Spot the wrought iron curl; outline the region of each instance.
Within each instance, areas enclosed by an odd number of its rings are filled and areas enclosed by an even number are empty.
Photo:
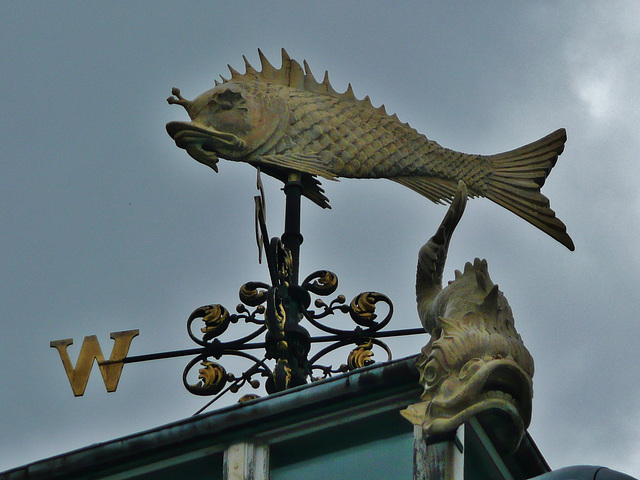
[[[319,352],[309,361],[313,363],[312,369],[322,371],[322,377],[313,377],[311,381],[315,381],[332,376],[332,374],[336,374],[348,372],[374,364],[376,362],[371,358],[374,356],[373,347],[375,345],[381,347],[387,355],[386,361],[392,361],[392,354],[390,349],[387,344],[378,339],[372,338],[367,338],[356,342],[351,339],[342,340],[326,347]],[[316,364],[318,360],[333,351],[354,343],[358,346],[351,350],[347,357],[347,362],[342,364],[336,368],[331,366]]]
[[[189,362],[183,373],[183,383],[186,389],[192,394],[202,396],[206,396],[218,394],[223,389],[230,378],[223,366],[217,363],[206,360],[206,356],[200,355]],[[198,370],[198,378],[199,382],[195,385],[188,382],[187,377],[189,372],[198,362],[203,367]]]
[[[338,286],[338,278],[336,274],[327,270],[319,270],[309,275],[303,282],[301,286],[311,293],[318,295],[326,296],[330,295],[336,291]]]
[[[393,305],[391,301],[386,295],[376,292],[364,292],[353,298],[351,303],[349,312],[353,321],[359,325],[365,327],[369,330],[377,331],[385,327],[390,321],[393,315]],[[386,317],[380,322],[375,322],[377,317],[376,310],[376,303],[381,302],[386,303],[389,309]]]
[[[240,288],[239,295],[240,301],[246,305],[253,307],[257,307],[267,301],[267,292],[271,285],[261,282],[247,282]]]
[[[244,304],[238,304],[236,308],[236,314],[231,314],[224,306],[217,304],[202,306],[194,310],[187,320],[187,331],[190,338],[196,343],[204,347],[209,347],[215,343],[218,337],[223,334],[231,323],[236,323],[241,319],[248,323],[264,326],[265,320],[256,317],[265,313],[265,307],[260,304],[265,302],[267,297],[266,292],[259,291],[257,287],[262,288],[262,284],[258,282],[249,282],[241,287],[240,297],[243,301],[248,299],[247,305],[256,307],[253,311],[249,311]],[[199,319],[204,322],[204,327],[199,328],[202,338],[195,335],[193,331],[193,322]],[[236,344],[245,343],[257,337],[264,329],[257,333],[253,333],[232,343]]]
[[[347,298],[343,295],[339,295],[327,305],[322,299],[317,299],[314,303],[315,307],[323,309],[319,312],[309,310],[305,311],[304,315],[310,323],[320,330],[337,335],[351,335],[356,334],[360,336],[365,336],[382,329],[390,322],[393,315],[393,305],[390,299],[386,295],[376,292],[363,292],[353,298],[349,305],[345,304]],[[365,327],[365,329],[359,328],[352,330],[346,330],[334,328],[323,324],[317,321],[335,313],[337,311],[344,313],[349,313],[353,321],[360,327]],[[381,302],[388,306],[388,313],[381,322],[375,322],[378,316],[376,312],[376,304]]]
[[[250,354],[241,351],[227,350],[223,354],[238,356],[251,360],[253,364],[238,376],[227,372],[223,366],[215,362],[210,361],[207,353],[197,356],[188,363],[183,372],[183,383],[185,387],[190,393],[201,396],[222,395],[228,391],[235,393],[239,391],[245,384],[249,384],[252,388],[256,389],[260,387],[261,383],[258,379],[254,378],[255,374],[264,377],[268,377],[272,375],[271,369],[266,365],[264,361]],[[189,373],[199,362],[201,367],[198,371],[198,383],[194,384],[190,383],[188,379]]]

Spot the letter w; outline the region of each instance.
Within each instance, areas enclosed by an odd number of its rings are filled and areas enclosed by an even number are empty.
[[[102,365],[104,357],[98,341],[95,335],[85,337],[74,369],[66,348],[73,343],[73,339],[50,341],[50,347],[57,349],[60,356],[75,396],[83,396],[94,361],[97,360],[107,392],[115,392],[124,365],[121,361],[127,356],[132,339],[139,334],[139,329],[127,331],[113,332],[109,336],[115,341],[110,358],[110,362],[118,362]]]

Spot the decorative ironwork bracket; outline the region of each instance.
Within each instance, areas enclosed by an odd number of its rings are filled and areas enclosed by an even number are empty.
[[[310,308],[312,295],[325,297],[336,293],[339,277],[327,270],[316,271],[299,283],[299,268],[300,246],[303,240],[300,230],[300,203],[302,192],[301,175],[295,172],[290,173],[284,188],[286,197],[284,233],[281,238],[270,238],[267,231],[265,198],[259,170],[256,184],[260,194],[255,197],[255,210],[256,236],[260,260],[264,248],[271,284],[250,281],[242,286],[239,293],[240,303],[233,314],[220,304],[204,306],[195,310],[186,322],[190,338],[204,349],[186,367],[183,374],[183,382],[188,391],[197,395],[215,395],[214,401],[228,391],[236,392],[247,383],[256,389],[259,385],[258,376],[266,378],[265,387],[268,394],[284,390],[336,374],[372,364],[373,348],[378,345],[386,354],[389,361],[392,357],[391,349],[380,338],[425,333],[422,328],[382,332],[393,316],[393,304],[387,296],[376,292],[362,292],[347,305],[345,295],[338,295],[328,303],[319,298],[314,301],[314,308]],[[242,338],[229,342],[222,342],[218,339],[230,325],[241,321],[258,326],[254,332]],[[211,359],[218,360],[225,355],[242,357],[252,361],[252,365],[238,376],[227,372],[223,366]],[[333,350],[350,345],[356,346],[348,353],[347,362],[336,367],[317,363]],[[351,331],[325,325],[320,321],[338,312],[348,313],[356,325]],[[326,335],[312,337],[300,323],[304,319]],[[309,359],[309,353],[314,343],[329,343]],[[199,364],[197,383],[190,383],[187,376]],[[379,321],[377,308],[379,304],[386,304],[387,312],[383,319]],[[197,319],[205,323],[198,334],[194,334],[193,325]],[[249,350],[264,350],[263,358],[250,354]],[[251,343],[263,334],[265,342]],[[272,361],[276,364],[271,368],[267,361]]]
[[[335,293],[338,286],[338,276],[327,270],[315,271],[299,283],[299,269],[300,247],[304,239],[300,232],[300,207],[302,191],[301,173],[290,172],[284,190],[286,196],[284,232],[280,238],[269,238],[266,223],[266,208],[264,192],[258,169],[257,186],[260,195],[255,196],[255,213],[256,235],[260,263],[264,251],[271,283],[248,282],[241,287],[239,293],[240,302],[233,313],[220,304],[202,306],[194,310],[187,321],[188,336],[200,347],[191,349],[98,361],[101,368],[114,364],[120,364],[183,356],[195,356],[186,366],[183,373],[183,384],[188,391],[196,395],[215,397],[195,414],[199,414],[227,392],[236,393],[247,384],[254,388],[260,387],[260,377],[265,378],[265,390],[270,394],[345,372],[373,364],[374,346],[386,352],[387,361],[392,359],[391,350],[381,338],[425,334],[424,328],[382,331],[390,323],[393,313],[393,304],[387,296],[377,292],[362,292],[347,303],[345,295],[338,295],[327,303],[318,297],[311,308],[312,296],[327,297]],[[241,338],[224,342],[219,339],[231,325],[239,322],[256,326],[255,331]],[[348,314],[356,325],[351,331],[333,327],[320,322],[338,312]],[[336,367],[319,363],[328,353],[347,346],[353,346],[345,362]],[[230,373],[218,361],[224,356],[241,358],[249,361],[251,365],[239,374]],[[324,334],[313,336],[300,323],[304,320]],[[310,357],[312,344],[329,344]],[[380,321],[378,309],[379,304],[386,304],[386,313]],[[255,393],[242,396],[240,401],[256,398]],[[197,371],[197,378],[195,382],[189,380]],[[199,321],[200,329],[193,324]],[[261,354],[249,353],[261,350]],[[260,337],[264,341],[254,341]]]

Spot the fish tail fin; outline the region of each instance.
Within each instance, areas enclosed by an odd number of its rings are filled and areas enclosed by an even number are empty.
[[[549,200],[539,192],[564,147],[567,138],[565,129],[559,129],[546,137],[517,149],[488,157],[493,163],[492,173],[485,179],[487,190],[484,194],[487,198],[509,210],[543,231],[572,251],[575,249],[573,242],[567,233],[565,224],[557,218],[555,213],[549,206]]]

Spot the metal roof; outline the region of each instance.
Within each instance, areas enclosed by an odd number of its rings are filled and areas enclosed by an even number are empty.
[[[278,393],[191,417],[149,430],[89,446],[0,473],[0,480],[44,480],[82,478],[132,478],[139,474],[177,465],[185,465],[224,451],[230,445],[236,442],[251,439],[271,444],[288,441],[320,430],[342,425],[347,422],[368,421],[373,417],[391,416],[397,424],[411,432],[413,427],[405,419],[400,420],[399,410],[418,400],[422,391],[415,363],[417,355],[407,358],[374,365]],[[524,472],[531,476],[547,472],[549,468],[528,434],[516,453],[505,461],[509,468]]]

